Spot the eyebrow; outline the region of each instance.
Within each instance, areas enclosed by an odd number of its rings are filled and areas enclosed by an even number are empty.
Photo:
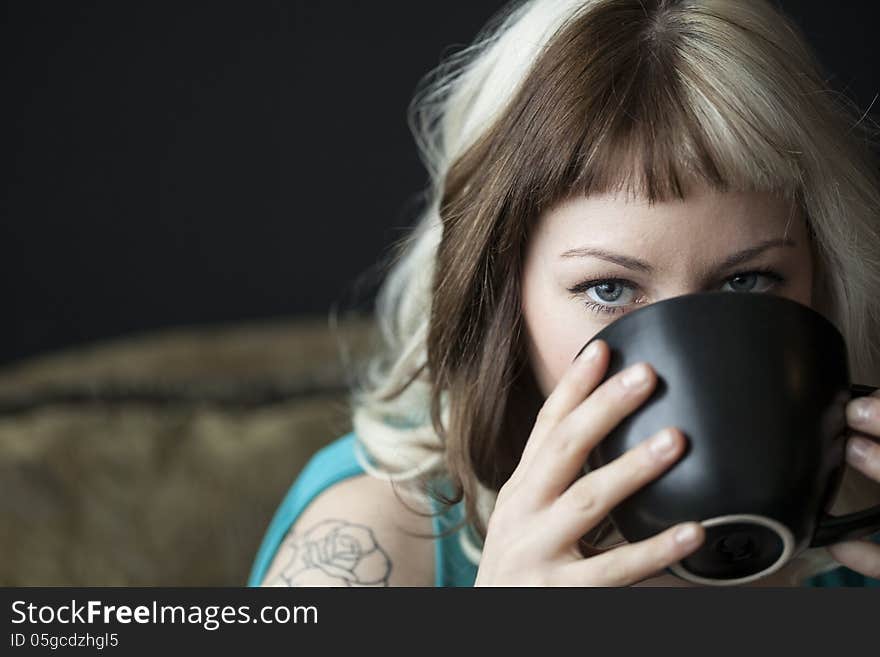
[[[654,271],[653,267],[644,261],[625,255],[594,248],[585,247],[568,250],[561,254],[561,258],[584,257],[593,257],[613,263],[632,270],[650,274]],[[719,265],[718,270],[724,270],[751,260],[768,249],[778,247],[795,247],[796,243],[789,239],[780,238],[765,240],[753,246],[730,255]]]

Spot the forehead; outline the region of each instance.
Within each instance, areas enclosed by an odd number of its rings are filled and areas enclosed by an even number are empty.
[[[735,191],[722,192],[705,189],[690,193],[685,199],[650,203],[644,199],[627,198],[621,195],[608,194],[571,198],[543,213],[539,218],[534,238],[540,245],[555,247],[574,242],[609,245],[625,243],[646,246],[664,242],[682,247],[688,244],[707,249],[714,244],[731,246],[759,240],[785,237],[796,238],[803,225],[794,203],[767,192]]]

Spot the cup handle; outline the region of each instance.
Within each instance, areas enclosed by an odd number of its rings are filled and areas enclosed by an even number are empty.
[[[880,505],[871,508],[841,516],[833,516],[824,512],[809,547],[820,547],[846,540],[862,538],[880,530]],[[870,395],[879,388],[867,385],[855,384],[850,387],[850,392],[853,398]]]

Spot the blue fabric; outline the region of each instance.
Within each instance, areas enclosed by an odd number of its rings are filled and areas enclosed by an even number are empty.
[[[301,472],[281,502],[265,534],[254,561],[248,581],[248,586],[259,586],[263,579],[283,539],[299,515],[317,495],[337,482],[365,473],[355,457],[355,434],[349,433],[339,438],[316,453]],[[459,543],[460,531],[435,538],[435,574],[434,585],[440,587],[471,587],[475,581],[477,568],[464,554]],[[809,587],[880,587],[880,580],[864,577],[844,566],[804,581],[803,585]],[[453,526],[463,518],[463,504],[460,503],[433,516],[433,529],[435,536]],[[880,544],[880,534],[875,534],[871,539]],[[434,510],[441,511],[439,503],[435,503]]]

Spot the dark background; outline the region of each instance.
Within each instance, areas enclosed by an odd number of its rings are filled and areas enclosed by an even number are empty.
[[[4,321],[0,325],[0,364],[69,345],[166,326],[325,313],[334,303],[368,310],[377,275],[371,268],[412,222],[417,195],[427,180],[406,125],[406,108],[419,78],[451,51],[463,47],[503,2],[492,0],[445,2],[323,2],[317,1],[210,3],[101,2],[27,2],[7,2],[2,29],[7,168],[0,209],[0,271]],[[830,84],[867,110],[880,88],[875,3],[781,2],[803,28],[831,74]]]

